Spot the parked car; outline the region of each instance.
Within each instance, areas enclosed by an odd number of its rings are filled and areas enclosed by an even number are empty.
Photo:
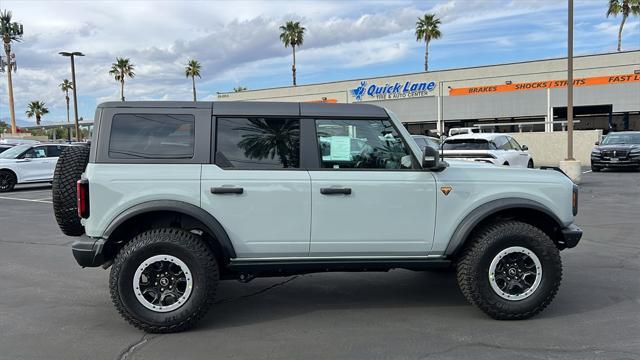
[[[0,192],[7,192],[13,190],[16,184],[27,183],[48,182],[52,181],[56,163],[63,149],[69,145],[63,144],[41,144],[37,145],[18,145],[0,153]]]
[[[640,132],[614,132],[609,134],[600,142],[596,142],[594,148],[591,153],[591,167],[592,171],[597,172],[605,168],[632,168],[640,170]]]
[[[91,147],[69,147],[58,161],[53,184],[53,207],[57,222],[64,233],[78,238],[70,247],[78,264],[84,267],[110,267],[110,296],[117,310],[129,323],[147,332],[162,333],[189,329],[212,307],[220,280],[250,281],[254,278],[332,271],[386,271],[397,268],[421,271],[455,267],[460,288],[467,300],[495,319],[526,319],[540,312],[552,301],[560,285],[562,270],[560,250],[576,246],[583,233],[573,222],[577,213],[578,189],[569,178],[559,171],[516,169],[463,161],[440,162],[437,150],[427,146],[422,153],[394,113],[377,106],[362,104],[239,102],[112,102],[99,105]]]
[[[534,162],[530,154],[526,145],[520,145],[511,135],[496,133],[479,133],[475,134],[456,135],[448,138],[443,142],[442,147],[445,158],[466,160],[480,162],[492,163],[492,164],[526,168],[534,168]]]
[[[449,137],[458,135],[467,134],[481,133],[481,129],[476,127],[466,127],[462,128],[453,128],[449,129],[448,135]]]
[[[22,139],[18,138],[19,139],[4,139],[0,140],[0,144],[9,145],[14,145],[12,146],[18,145],[22,145],[26,144],[33,145],[38,144],[41,142],[37,140],[26,139]]]
[[[13,145],[10,145],[0,144],[0,153],[1,153],[13,147]]]
[[[426,148],[424,147],[429,146],[437,150],[439,150],[441,145],[441,140],[437,138],[421,135],[411,135],[411,136],[415,141],[418,145],[420,148],[422,152]]]

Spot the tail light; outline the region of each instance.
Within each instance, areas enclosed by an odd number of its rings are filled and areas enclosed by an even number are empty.
[[[78,216],[85,219],[89,217],[90,213],[89,202],[89,181],[86,179],[82,179],[77,181],[77,200]]]

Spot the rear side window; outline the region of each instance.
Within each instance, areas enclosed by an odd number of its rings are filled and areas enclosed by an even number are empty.
[[[217,149],[215,157],[215,164],[224,168],[247,169],[275,169],[300,168],[300,119],[268,118],[217,118]]]
[[[52,146],[47,146],[47,150],[46,148],[47,153],[47,157],[59,157],[61,153],[64,149],[64,147],[60,145],[50,145]]]
[[[194,157],[195,129],[195,119],[193,115],[177,114],[116,114],[112,121],[108,153],[110,158],[117,159],[190,159]]]

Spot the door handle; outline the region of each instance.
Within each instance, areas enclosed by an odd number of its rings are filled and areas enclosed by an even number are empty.
[[[337,188],[331,187],[329,188],[321,188],[320,190],[321,194],[328,195],[335,195],[337,194],[350,195],[352,192],[351,188]]]
[[[243,194],[243,188],[241,187],[212,187],[210,190],[212,194]]]

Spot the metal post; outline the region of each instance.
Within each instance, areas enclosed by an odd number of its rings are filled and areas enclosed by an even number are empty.
[[[567,160],[574,160],[573,155],[573,0],[568,0],[568,48],[567,71],[567,145]]]
[[[9,108],[10,112],[11,132],[14,136],[17,132],[15,116],[14,101],[12,81],[12,63],[10,53],[11,55],[11,50],[10,43],[6,42],[4,44],[4,49],[6,54],[7,70],[8,88]]]
[[[75,125],[76,141],[81,141],[80,138],[79,126],[78,117],[77,94],[77,84],[75,74],[75,72],[74,55],[72,54],[70,58],[71,58],[71,62],[72,78],[73,85],[74,107],[74,113]]]

